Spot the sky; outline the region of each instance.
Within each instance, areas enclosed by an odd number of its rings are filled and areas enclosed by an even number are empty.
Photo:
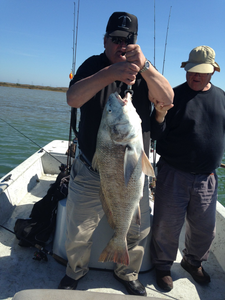
[[[220,65],[221,73],[215,72],[211,82],[225,91],[225,0],[219,0],[111,0],[80,0],[79,11],[78,15],[78,0],[0,0],[0,82],[6,82],[57,87],[67,87],[70,81],[69,76],[72,69],[73,55],[74,5],[75,2],[75,35],[77,39],[76,58],[75,65],[77,69],[82,62],[90,56],[99,54],[104,51],[103,38],[108,20],[111,14],[116,11],[125,11],[138,16],[138,42],[144,54],[169,81],[173,88],[185,81],[185,71],[180,67],[182,62],[188,60],[189,52],[194,48],[201,45],[211,46],[216,52],[216,62]]]

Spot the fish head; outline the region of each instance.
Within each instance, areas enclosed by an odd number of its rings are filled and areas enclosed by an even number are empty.
[[[116,92],[110,95],[106,104],[104,112],[105,114],[104,118],[107,118],[107,122],[109,126],[111,125],[120,124],[124,124],[128,123],[132,118],[135,123],[137,118],[140,124],[141,120],[136,111],[132,103],[130,94],[128,92],[128,96],[122,99],[120,95]]]
[[[135,108],[132,103],[131,98],[129,95],[122,99],[119,94],[116,92],[110,95],[105,106],[102,118],[107,129],[110,135],[112,140],[116,142],[126,143],[130,139],[140,134],[141,128],[141,119],[137,113]]]
[[[123,116],[124,107],[126,104],[126,103],[120,96],[116,91],[115,93],[111,94],[108,99],[105,108],[105,112],[107,120],[107,122],[109,126],[119,122]]]

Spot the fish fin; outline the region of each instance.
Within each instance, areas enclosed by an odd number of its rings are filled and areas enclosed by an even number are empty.
[[[111,261],[115,263],[126,265],[129,265],[129,256],[128,252],[126,239],[125,239],[123,244],[122,245],[117,243],[117,237],[114,235],[105,248],[102,252],[99,258],[99,262],[106,262]]]
[[[99,171],[98,168],[98,159],[97,152],[95,152],[92,160],[92,168],[95,170]]]
[[[138,159],[137,154],[134,149],[128,146],[127,146],[125,150],[124,159],[124,173],[125,185],[127,186],[131,176],[138,162]]]
[[[154,169],[153,168],[147,156],[143,150],[142,152],[142,169],[143,173],[149,176],[154,177],[155,177]]]

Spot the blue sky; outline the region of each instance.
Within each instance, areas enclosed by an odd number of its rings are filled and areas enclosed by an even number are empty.
[[[138,43],[141,47],[143,52],[148,59],[156,64],[157,69],[162,73],[170,7],[171,11],[168,33],[164,69],[164,75],[169,81],[173,87],[185,81],[185,71],[180,68],[181,62],[188,60],[189,52],[195,47],[201,45],[211,46],[216,51],[216,62],[221,66],[221,73],[215,72],[211,82],[225,90],[225,0],[155,0],[155,59],[154,55],[154,0],[112,0],[80,0],[79,19],[77,35],[77,42],[76,68],[89,56],[103,52],[103,37],[109,16],[115,11],[125,11],[134,14],[138,17],[139,25]],[[55,87],[68,86],[69,82],[69,77],[72,67],[73,28],[74,18],[74,0],[0,0],[0,81],[7,82],[40,85],[47,85]],[[76,16],[78,0],[76,2]]]

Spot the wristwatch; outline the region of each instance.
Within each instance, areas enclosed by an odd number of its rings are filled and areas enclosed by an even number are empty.
[[[146,59],[144,66],[139,72],[140,73],[142,73],[150,68],[151,64],[149,60]]]

